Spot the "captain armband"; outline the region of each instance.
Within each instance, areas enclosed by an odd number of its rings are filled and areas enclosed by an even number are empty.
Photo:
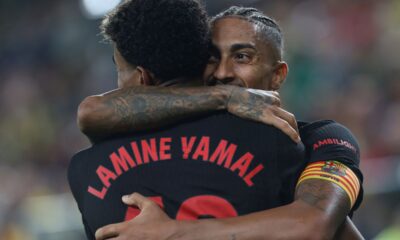
[[[345,165],[336,161],[320,161],[308,165],[301,175],[297,184],[298,185],[305,180],[310,179],[320,179],[329,181],[334,183],[341,187],[345,191],[349,197],[351,203],[351,207],[353,207],[358,195],[360,189],[360,185],[359,181],[357,177],[352,170]]]

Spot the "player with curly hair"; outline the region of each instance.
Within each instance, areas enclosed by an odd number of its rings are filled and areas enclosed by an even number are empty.
[[[219,113],[188,121],[159,131],[118,137],[99,143],[75,156],[69,170],[70,184],[83,216],[87,232],[92,233],[99,226],[125,215],[125,219],[138,216],[129,222],[102,228],[96,235],[99,239],[128,237],[132,239],[275,239],[282,236],[290,239],[332,237],[357,198],[357,178],[351,169],[357,169],[358,148],[351,134],[345,131],[339,137],[347,139],[347,145],[330,134],[340,126],[331,122],[309,125],[303,129],[303,139],[309,152],[310,164],[300,180],[293,203],[293,193],[300,171],[305,167],[301,163],[298,146],[284,138],[277,130]],[[128,42],[119,43],[118,38],[110,37],[115,43],[115,56],[121,89],[101,96],[90,97],[83,102],[80,109],[80,124],[85,133],[95,141],[114,135],[154,126],[166,126],[168,118],[176,114],[175,119],[181,119],[194,109],[196,114],[227,108],[237,110],[238,115],[268,122],[269,114],[262,109],[246,108],[239,104],[246,100],[258,107],[262,106],[260,99],[248,94],[240,99],[240,89],[229,86],[209,88],[140,87],[126,88],[137,84],[158,86],[186,84],[191,71],[183,71],[175,76],[149,70],[158,64],[140,59],[153,56],[136,52]],[[250,12],[255,19],[259,18],[253,10],[239,9],[213,22],[213,51],[205,74],[208,82],[234,83],[238,85],[268,89],[278,89],[287,72],[287,65],[279,60],[279,51],[269,35],[258,29],[272,28],[246,19],[246,14],[239,11]],[[245,33],[243,41],[224,45],[217,33],[230,27],[236,27]],[[125,203],[137,205],[142,211],[139,216],[137,210],[129,208],[126,213],[117,202],[119,196],[129,193],[132,189],[148,196],[165,210],[166,216],[157,205],[137,194],[124,198]],[[245,216],[221,220],[204,220],[189,222],[174,221],[168,218],[187,219],[210,216],[219,217],[233,217],[239,215]],[[258,68],[249,75],[233,71],[234,64],[243,64],[242,69],[250,62]],[[147,8],[142,6],[143,15],[138,15],[137,27],[146,21],[146,11],[163,11],[150,3]],[[225,31],[221,38],[238,40],[237,31]],[[174,63],[158,55],[162,50],[154,46],[154,56],[159,56],[160,63]],[[334,158],[351,161],[350,168],[335,161],[323,161]],[[127,11],[119,16],[117,21],[130,18],[124,14],[136,13],[129,6]],[[348,178],[340,179],[333,168],[349,174]],[[162,27],[160,31],[164,30],[172,35],[175,28],[166,29]],[[154,43],[158,38],[154,36],[145,39]],[[331,136],[331,140],[319,141],[325,135]],[[165,19],[154,16],[153,21],[157,20],[164,23]],[[338,186],[345,180],[350,180],[349,185]],[[268,46],[257,45],[268,39]],[[112,28],[117,32],[122,31],[118,25]],[[269,68],[269,59],[277,66]],[[148,34],[164,34],[149,30]],[[288,205],[270,210],[266,209],[288,204]],[[217,89],[218,94],[206,93]],[[243,151],[244,144],[251,150]],[[134,235],[125,235],[128,229]],[[173,109],[174,114],[164,113]],[[179,1],[156,1],[161,3]],[[175,144],[174,138],[182,140]],[[184,154],[178,158],[180,149]],[[163,12],[162,16],[173,16]],[[157,121],[151,120],[158,114]],[[184,44],[178,40],[174,44]],[[165,119],[158,125],[159,119]]]

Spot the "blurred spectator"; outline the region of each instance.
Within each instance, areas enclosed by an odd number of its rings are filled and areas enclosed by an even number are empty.
[[[394,218],[391,224],[379,233],[375,240],[396,240],[400,239],[400,206],[398,206],[393,215],[395,217]]]

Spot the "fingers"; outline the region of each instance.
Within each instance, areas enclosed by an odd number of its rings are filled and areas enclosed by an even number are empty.
[[[285,120],[278,116],[274,116],[268,118],[268,122],[265,123],[270,124],[284,132],[287,135],[295,142],[297,142],[297,143],[301,141],[299,134],[296,130],[297,130],[297,125],[296,123],[296,127],[292,127],[289,123],[289,122]],[[282,112],[279,113],[282,114]]]
[[[266,103],[268,105],[280,106],[281,104],[279,96],[279,93],[275,91],[267,91],[256,89],[246,89],[246,92],[250,94],[250,98],[253,98],[254,101],[258,101]]]
[[[297,124],[297,121],[294,115],[291,113],[279,107],[270,107],[271,110],[275,115],[289,123],[290,127],[291,126],[298,134],[299,132]]]
[[[273,122],[272,125],[276,127],[282,131],[291,138],[294,142],[299,143],[301,140],[299,135],[295,129],[291,126],[290,127],[289,123],[279,118],[275,117]]]
[[[118,237],[119,233],[121,229],[121,223],[117,224],[111,224],[98,229],[95,234],[95,236],[96,240],[103,240],[108,239],[114,237]]]
[[[280,94],[276,91],[269,91],[274,97],[275,95],[275,97],[280,99]]]
[[[265,101],[268,105],[277,106],[275,107],[280,107],[281,105],[281,103],[280,98],[273,95],[269,95],[270,96],[267,96]]]
[[[276,91],[267,91],[267,93],[273,97],[275,98],[273,99],[277,102],[276,103],[274,102],[270,104],[280,107],[281,105],[280,98],[280,94]]]
[[[153,204],[153,202],[149,199],[138,193],[134,193],[132,194],[123,196],[122,199],[123,202],[128,205],[134,205],[136,206],[141,210],[147,206]]]
[[[258,90],[254,90],[256,91],[252,93],[256,93],[260,95],[264,98],[264,102],[271,105],[280,107],[281,105],[280,96],[278,92],[276,91],[270,91]]]

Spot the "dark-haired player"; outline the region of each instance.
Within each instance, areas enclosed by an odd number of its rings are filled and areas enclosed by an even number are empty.
[[[308,180],[308,181],[301,183],[298,189],[297,195],[298,199],[292,204],[285,207],[280,208],[269,211],[265,211],[254,214],[251,214],[244,217],[240,217],[232,219],[225,221],[218,221],[214,220],[206,221],[202,221],[201,223],[203,227],[208,224],[208,229],[213,231],[205,231],[199,230],[196,234],[192,231],[190,236],[200,239],[219,239],[216,237],[227,236],[237,236],[239,240],[239,238],[247,236],[247,238],[265,235],[266,232],[268,233],[268,237],[274,238],[279,236],[279,233],[282,237],[282,233],[284,235],[291,236],[291,234],[296,234],[295,237],[309,236],[311,227],[313,223],[316,223],[318,219],[326,220],[327,216],[332,216],[332,211],[338,210],[338,208],[334,207],[328,202],[321,202],[323,203],[317,201],[315,204],[318,206],[329,206],[329,211],[322,211],[318,212],[312,207],[303,204],[308,201],[304,201],[309,195],[308,188],[305,183],[308,183],[308,186],[312,186],[321,180],[314,181],[316,180]],[[333,234],[333,231],[329,232],[329,230],[325,229],[326,225],[324,225],[330,223],[334,226],[329,226],[333,229],[336,229],[335,226],[337,227],[340,221],[335,220],[324,221],[318,222],[321,229],[316,229],[314,236],[321,236],[318,234],[324,233],[326,234],[327,232]],[[146,72],[146,68],[138,69],[132,70],[134,72],[141,72],[139,76],[133,78],[137,81],[146,83],[147,81],[157,79],[157,78],[147,73],[143,74],[143,72]],[[106,98],[111,98],[111,103],[113,102],[117,105],[123,105],[123,107],[127,107],[127,103],[126,98],[116,95],[115,96],[116,92],[103,96]],[[340,166],[340,171],[345,173],[350,170],[344,166],[340,165],[336,163],[332,163],[332,166],[328,165],[324,169],[328,169],[338,169],[338,166]],[[246,139],[249,134],[251,134],[246,127],[242,127],[246,130],[241,132],[237,128],[233,130],[242,134],[240,137]],[[158,230],[162,230],[161,224],[160,227],[156,229],[153,229],[152,234],[156,234],[150,239],[163,239],[158,237],[162,235],[157,235]],[[247,205],[252,205],[255,199],[249,196],[243,203],[244,205],[249,204]],[[228,184],[221,179],[221,183],[228,191],[235,191],[230,188]],[[280,226],[281,229],[285,229],[285,225],[290,227],[292,231],[288,231],[282,230],[276,231],[276,226]],[[258,229],[254,229],[254,221],[258,221],[263,227]],[[165,100],[166,98],[163,99],[162,96],[166,92],[162,92],[160,98],[160,93],[153,98],[156,99],[161,99]],[[254,211],[255,210],[246,209],[238,214],[240,215]],[[331,189],[340,193],[341,189],[336,188],[332,184]],[[188,178],[182,178],[190,182],[195,175],[195,174]],[[342,201],[346,202],[347,200],[346,195],[341,195]],[[265,198],[261,197],[259,200],[265,201],[264,198],[268,201],[274,201],[270,198]],[[338,215],[344,216],[347,214],[341,215],[347,210],[343,209],[345,210],[339,212],[334,218]],[[224,127],[219,127],[213,130],[223,131]],[[87,151],[85,157],[90,158],[90,152]],[[305,224],[299,221],[298,223],[299,219],[304,219],[307,223]],[[143,112],[142,116],[145,120],[146,116],[147,112]],[[73,161],[77,164],[78,161],[84,159],[76,159]],[[268,182],[271,178],[275,178],[271,174],[268,178]],[[114,234],[118,235],[118,231],[114,231],[110,236]],[[137,95],[141,95],[140,91],[135,90]],[[205,185],[207,181],[203,181],[204,186],[210,187],[209,185]],[[119,70],[119,72],[125,72],[125,68]],[[221,227],[220,223],[226,223],[223,224],[226,228]],[[170,216],[172,214],[168,212],[167,206],[165,209]],[[257,137],[258,133],[254,134],[253,132],[253,137]],[[148,97],[141,103],[146,103]],[[101,145],[102,148],[107,147],[107,143],[106,145]],[[217,228],[212,227],[216,225],[212,223],[217,223]],[[178,102],[180,101],[178,96],[178,98],[174,99]],[[124,122],[124,124],[131,124],[131,122]],[[118,50],[120,50],[118,47],[118,41],[113,40],[117,43]],[[270,229],[274,229],[275,227],[275,231],[268,231]],[[137,96],[139,101],[142,96]],[[256,147],[256,149],[263,148],[261,145],[260,147]],[[240,191],[243,195],[247,195],[244,192]],[[139,226],[134,231],[139,231]],[[173,91],[179,92],[179,90],[174,89]],[[246,231],[242,232],[240,231],[247,229],[247,234]],[[229,124],[229,120],[228,122],[224,122],[224,124]],[[212,172],[208,172],[206,173],[212,175]],[[277,78],[280,81],[284,79],[279,79],[279,75]],[[330,191],[321,193],[321,194],[328,193]],[[120,68],[120,63],[116,65]],[[236,80],[233,76],[231,80]],[[138,111],[141,109],[136,109],[133,111]],[[236,200],[233,196],[231,200]],[[269,208],[269,207],[264,206],[264,209]],[[194,229],[199,229],[197,225]],[[190,226],[195,226],[195,225],[191,223]],[[303,232],[298,230],[302,228]],[[139,217],[134,220],[138,221]],[[270,73],[276,77],[274,73]],[[133,93],[133,90],[129,92],[129,93]],[[116,112],[117,114],[121,114],[120,112]],[[86,163],[82,163],[84,167]],[[275,177],[279,178],[279,174]],[[145,239],[140,237],[137,239]],[[118,58],[118,51],[116,51],[117,55]],[[121,52],[123,56],[124,55],[122,50]],[[220,79],[216,79],[217,81],[222,80]],[[136,98],[134,103],[137,103]],[[322,153],[320,151],[317,155]],[[324,172],[325,175],[329,173]],[[128,61],[129,59],[124,56]],[[200,97],[196,100],[199,101]],[[128,67],[131,64],[127,64]],[[204,122],[204,119],[200,120]],[[211,124],[210,126],[207,128],[211,128]],[[106,191],[113,189],[111,188]],[[249,141],[254,141],[253,139]],[[346,150],[345,148],[341,150]],[[215,188],[212,192],[216,190]],[[120,60],[124,60],[123,58]],[[277,84],[279,85],[279,83],[275,83]],[[289,170],[289,166],[287,166]],[[319,169],[323,169],[322,167]],[[165,183],[165,181],[164,184],[169,185]],[[180,216],[179,214],[176,216]],[[103,237],[105,236],[107,235],[103,235]],[[71,181],[71,174],[70,179]],[[145,75],[148,74],[148,76]],[[176,129],[173,130],[176,131]],[[196,186],[196,184],[193,185]],[[273,219],[273,221],[270,220]],[[152,223],[155,224],[155,222]],[[222,79],[225,80],[227,79]],[[156,91],[158,90],[153,90]],[[111,154],[110,157],[111,159]],[[111,179],[114,180],[116,179]],[[297,218],[296,216],[297,213]],[[170,226],[172,225],[167,225]],[[141,235],[136,235],[139,236]],[[189,238],[184,238],[187,239]]]
[[[213,216],[218,217],[232,217],[275,207],[289,203],[293,197],[296,181],[305,164],[303,160],[303,145],[295,143],[282,132],[273,127],[246,120],[222,112],[182,123],[162,130],[120,137],[100,142],[76,155],[71,162],[68,176],[72,191],[80,209],[88,238],[94,238],[94,232],[103,225],[130,219],[138,214],[138,209],[128,208],[121,202],[121,196],[136,191],[149,197],[162,206],[168,215],[179,220]],[[124,87],[132,85],[169,85],[180,86],[190,83],[188,77],[199,74],[199,67],[204,68],[206,57],[203,61],[193,60],[193,53],[207,52],[208,44],[208,23],[204,11],[196,1],[180,0],[137,0],[124,2],[104,23],[104,30],[115,43],[114,58],[117,66],[119,85]],[[197,88],[187,92],[191,97],[204,98],[204,94],[196,94]],[[154,73],[148,69],[158,68],[161,63],[167,65],[159,72]],[[160,60],[158,63],[145,59],[145,53]],[[216,87],[230,93],[234,87]],[[175,67],[177,60],[189,64]],[[221,98],[215,102],[221,104],[228,98]],[[120,103],[127,104],[124,99],[114,99]],[[165,98],[163,103],[175,101],[170,98]],[[156,99],[161,100],[163,92],[159,92]],[[280,177],[264,181],[276,174]],[[158,38],[166,40],[157,44]],[[131,32],[132,36],[127,35],[125,31]],[[174,41],[165,39],[171,37]]]

